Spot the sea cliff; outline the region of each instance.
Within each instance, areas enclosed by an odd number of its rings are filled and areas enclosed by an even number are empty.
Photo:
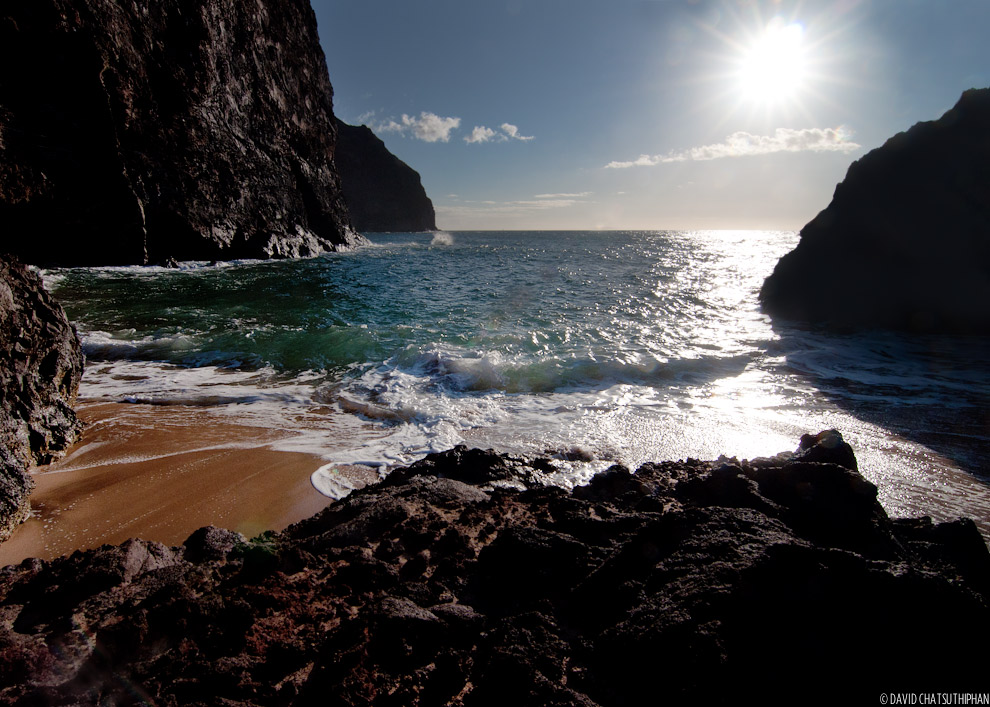
[[[951,110],[936,121],[919,123],[852,163],[828,207],[802,229],[799,245],[781,259],[762,287],[760,298],[765,311],[776,317],[828,324],[832,328],[881,327],[918,332],[990,333],[990,168],[990,89],[968,90]]]
[[[39,0],[8,4],[0,18],[0,65],[18,68],[0,75],[0,221],[4,226],[1,247],[30,263],[72,265],[164,263],[175,260],[285,257],[311,255],[360,242],[350,225],[333,160],[337,131],[332,109],[332,88],[309,0],[242,2],[215,0],[192,4],[179,1]]]
[[[61,307],[45,289],[39,276],[15,260],[0,254],[0,401],[0,541],[7,539],[16,525],[25,519],[30,509],[29,496],[33,483],[27,471],[33,465],[47,463],[60,456],[76,438],[81,426],[72,409],[82,372],[83,360],[79,339]]]
[[[361,232],[430,231],[437,229],[433,204],[427,195],[418,173],[387,150],[383,142],[366,126],[353,126],[337,121],[338,137],[336,162],[341,178],[343,193],[354,227]]]

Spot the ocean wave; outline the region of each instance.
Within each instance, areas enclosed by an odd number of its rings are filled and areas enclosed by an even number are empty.
[[[180,333],[128,338],[136,333],[133,329],[115,333],[100,331],[82,331],[82,348],[87,360],[94,361],[139,360],[168,360],[174,358],[176,353],[185,354],[197,350],[198,343],[191,335]]]
[[[152,396],[125,396],[120,400],[127,403],[160,406],[216,407],[225,405],[246,404],[258,402],[263,398],[259,395],[244,395],[240,396],[220,395],[179,395],[166,397]]]
[[[379,390],[387,386],[384,381],[394,381],[405,375],[408,384],[418,386],[431,393],[458,394],[481,394],[495,392],[510,394],[543,393],[574,389],[608,387],[619,384],[658,386],[697,384],[717,378],[736,375],[755,359],[752,353],[729,356],[714,355],[672,359],[663,359],[648,355],[630,355],[628,361],[614,358],[600,359],[593,355],[562,357],[530,358],[508,355],[498,351],[461,351],[446,349],[419,351],[410,349],[380,365],[370,365],[360,382],[366,390]]]

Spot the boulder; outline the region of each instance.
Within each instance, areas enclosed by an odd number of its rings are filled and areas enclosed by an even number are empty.
[[[759,294],[764,310],[774,317],[828,325],[833,328],[879,327],[916,332],[990,333],[990,167],[990,89],[965,91],[956,105],[938,120],[919,123],[852,163],[828,207],[802,229],[798,247],[780,259]]]
[[[166,263],[174,260],[290,257],[312,255],[361,242],[350,226],[333,160],[337,130],[332,110],[332,91],[309,0],[260,1],[210,0],[192,4],[178,0],[119,2],[112,0],[39,0],[26,3],[8,3],[0,15],[0,65],[18,68],[0,75],[0,221],[3,225],[0,247],[36,264],[83,265]]]
[[[61,307],[45,289],[40,277],[22,264],[6,256],[0,256],[0,407],[0,541],[8,538],[14,527],[26,517],[29,510],[28,496],[33,484],[26,470],[33,465],[47,463],[60,456],[75,439],[82,427],[71,407],[76,395],[83,368],[83,355],[77,334]]]
[[[337,121],[338,138],[336,153],[336,163],[341,179],[342,190],[354,227],[360,232],[412,232],[437,230],[434,207],[421,183],[420,175],[388,150],[367,126],[353,126]]]

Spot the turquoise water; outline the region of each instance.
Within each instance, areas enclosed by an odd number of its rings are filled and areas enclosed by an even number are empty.
[[[837,426],[855,447],[866,475],[877,483],[889,510],[949,517],[964,512],[990,519],[990,494],[978,470],[987,468],[989,384],[985,339],[914,339],[887,334],[830,335],[772,323],[758,309],[755,293],[778,259],[798,242],[794,232],[701,231],[697,232],[465,232],[426,234],[371,234],[368,248],[302,260],[183,265],[182,269],[104,268],[47,271],[46,277],[82,334],[88,365],[81,394],[87,399],[204,407],[229,423],[260,424],[292,431],[282,448],[312,451],[328,460],[313,483],[332,496],[347,488],[336,465],[363,462],[381,471],[457,443],[557,456],[558,482],[568,486],[617,461],[632,466],[651,459],[733,455],[751,457],[794,448],[801,433]]]

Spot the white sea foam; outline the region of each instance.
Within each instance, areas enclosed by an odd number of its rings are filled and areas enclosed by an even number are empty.
[[[457,234],[446,243],[422,234],[383,234],[370,249],[303,263],[194,264],[188,272],[95,270],[90,284],[81,273],[52,273],[56,287],[84,287],[87,319],[80,327],[90,362],[80,391],[84,398],[191,407],[216,419],[279,431],[273,449],[314,453],[327,462],[313,477],[314,486],[334,498],[349,491],[338,465],[359,464],[386,471],[459,443],[554,458],[553,482],[570,487],[615,462],[634,467],[651,459],[767,456],[795,447],[800,434],[836,426],[854,446],[864,474],[878,484],[884,505],[894,512],[927,512],[940,519],[964,512],[982,513],[984,531],[990,535],[990,492],[961,470],[968,453],[974,469],[986,455],[986,425],[955,423],[986,408],[985,341],[973,342],[971,352],[952,350],[953,367],[931,368],[938,341],[914,342],[895,336],[834,336],[772,327],[755,302],[758,287],[777,259],[796,241],[796,234],[710,232],[615,234]],[[120,275],[137,278],[135,286],[113,291],[126,297],[153,285],[162,301],[158,310],[137,308],[132,322],[113,301],[104,320],[93,315],[101,283],[121,287]],[[942,446],[920,444],[925,435],[938,436]],[[944,424],[926,420],[933,415],[952,415]]]
[[[329,464],[320,468],[311,475],[311,482],[315,489],[325,496],[336,500],[344,497],[357,488],[354,481],[336,471],[337,464]]]

